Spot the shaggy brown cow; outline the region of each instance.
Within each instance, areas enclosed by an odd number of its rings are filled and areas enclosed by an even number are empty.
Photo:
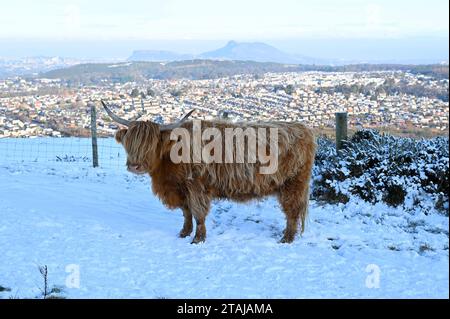
[[[188,132],[193,133],[193,121],[186,120],[192,111],[178,123],[167,125],[161,125],[148,121],[130,121],[120,118],[111,111],[102,100],[105,109],[115,121],[128,127],[116,131],[115,140],[122,144],[127,153],[127,166],[129,171],[137,174],[148,173],[151,177],[153,191],[167,207],[172,209],[179,208],[183,211],[184,225],[178,236],[183,237],[189,236],[193,229],[192,216],[196,221],[196,232],[192,243],[204,242],[206,235],[205,219],[213,199],[228,199],[240,202],[261,198],[270,195],[276,195],[288,221],[281,242],[289,243],[293,241],[297,232],[299,221],[303,233],[308,205],[310,176],[315,154],[315,139],[311,130],[302,124],[298,123],[277,122],[233,123],[226,121],[201,121],[202,128],[217,128],[223,135],[226,128],[276,128],[278,133],[278,169],[269,175],[260,173],[261,161],[238,163],[204,163],[175,163],[170,156],[171,149],[177,141],[170,138],[172,130],[176,128],[185,128]]]

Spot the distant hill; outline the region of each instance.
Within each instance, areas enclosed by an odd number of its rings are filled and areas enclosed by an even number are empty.
[[[132,54],[128,59],[128,61],[141,61],[156,62],[175,61],[188,60],[193,59],[193,55],[185,54],[180,54],[175,52],[162,50],[135,50]]]
[[[216,50],[207,52],[200,55],[201,58],[210,59],[240,60],[248,61],[265,62],[288,63],[299,63],[298,59],[291,55],[281,51],[274,47],[264,43],[259,42],[249,43],[244,42],[240,43],[233,41],[229,41],[225,46]]]
[[[78,83],[91,84],[97,83],[105,79],[117,82],[137,81],[150,78],[155,79],[176,79],[180,78],[193,79],[207,79],[223,77],[239,74],[261,74],[269,72],[291,72],[303,70],[304,67],[297,65],[280,64],[276,63],[263,63],[248,61],[225,61],[203,60],[198,59],[194,60],[176,61],[167,63],[155,62],[141,62],[105,63],[82,64],[67,68],[52,71],[40,74],[39,77],[52,78],[59,78],[74,84]]]
[[[229,41],[226,45],[218,49],[194,55],[162,50],[134,50],[132,54],[127,61],[157,62],[165,62],[189,60],[197,59],[218,60],[248,61],[261,62],[269,62],[285,64],[324,65],[337,66],[343,66],[351,64],[355,64],[359,65],[363,63],[368,63],[367,60],[324,59],[305,56],[300,54],[295,54],[287,53],[271,45],[261,42],[245,42]],[[393,60],[372,60],[371,64],[394,64],[398,65],[397,61]]]
[[[138,81],[151,78],[152,79],[210,79],[243,74],[249,74],[260,75],[269,72],[286,72],[317,71],[330,72],[350,72],[373,71],[384,71],[395,70],[421,74],[441,79],[449,79],[449,65],[418,65],[360,64],[340,66],[314,65],[286,64],[266,62],[220,60],[206,60],[196,59],[194,60],[176,61],[167,63],[155,62],[96,63],[80,64],[67,68],[55,70],[39,74],[39,77],[50,78],[59,78],[71,84],[93,84],[100,83],[103,79],[121,83],[131,81]]]
[[[229,60],[240,61],[269,62],[286,64],[327,64],[331,61],[326,61],[298,55],[294,55],[286,53],[270,45],[260,42],[243,42],[229,41],[224,47],[211,51],[202,53],[198,55],[182,54],[170,51],[150,50],[135,50],[127,61],[147,61],[151,62],[178,61],[194,59]]]

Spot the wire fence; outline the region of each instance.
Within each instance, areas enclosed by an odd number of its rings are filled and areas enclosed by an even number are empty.
[[[89,137],[82,138],[78,137],[58,138],[45,137],[23,138],[0,138],[0,164],[11,163],[30,163],[34,162],[45,163],[70,163],[75,165],[90,166],[98,166],[106,168],[115,168],[124,167],[126,160],[126,155],[122,146],[117,144],[114,138],[100,138],[96,137],[95,121],[96,115],[94,106],[91,110],[93,118],[92,124],[93,126],[92,130],[93,138]],[[347,139],[347,113],[336,113],[336,145]],[[96,151],[97,157],[94,162],[93,141],[97,140]]]
[[[70,163],[74,165],[91,166],[93,162],[92,149],[92,142],[91,138],[80,138],[72,137],[64,138],[41,137],[37,138],[0,138],[0,163],[31,163],[35,162],[42,163],[52,163],[56,165],[59,163]],[[98,138],[98,158],[100,167],[111,168],[115,168],[124,167],[126,160],[126,154],[121,145],[117,144],[114,138]]]

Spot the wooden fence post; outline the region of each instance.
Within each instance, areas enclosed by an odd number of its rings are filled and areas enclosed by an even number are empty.
[[[225,110],[221,112],[220,117],[220,118],[225,120],[229,119],[229,112],[226,110]]]
[[[98,147],[97,140],[96,119],[96,109],[95,105],[92,101],[88,101],[88,106],[90,106],[91,118],[91,133],[92,145],[92,149],[93,167],[98,167]]]
[[[338,151],[342,148],[343,144],[342,142],[346,140],[347,140],[347,113],[345,112],[337,112],[336,114],[335,112],[336,126],[336,150]]]

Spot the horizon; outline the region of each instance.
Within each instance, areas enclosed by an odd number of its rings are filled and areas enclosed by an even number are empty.
[[[264,41],[235,41],[239,43],[264,43],[274,47],[285,53],[318,59],[338,61],[345,63],[359,63],[426,64],[449,63],[449,45],[448,38],[429,37],[427,38],[386,39],[295,39]],[[221,48],[234,39],[226,40],[186,40],[172,41],[154,40],[142,41],[138,40],[108,41],[71,41],[67,40],[63,41],[18,40],[8,41],[0,39],[0,58],[16,59],[31,57],[56,57],[71,58],[81,60],[110,62],[117,61],[126,61],[134,51],[144,50],[155,51],[168,51],[180,54],[187,54],[196,55]]]
[[[414,1],[397,0],[394,4],[386,0],[375,0],[371,1],[347,0],[337,3],[331,0],[313,1],[280,0],[275,5],[269,2],[252,0],[242,3],[236,0],[211,3],[205,0],[199,0],[187,3],[179,0],[159,1],[129,0],[127,6],[103,0],[92,3],[86,0],[73,0],[70,5],[51,0],[35,2],[28,0],[20,0],[3,4],[0,14],[0,57],[58,56],[85,59],[108,59],[123,60],[130,56],[134,50],[166,50],[178,53],[197,54],[224,46],[230,40],[241,42],[263,42],[287,53],[322,59],[338,59],[350,61],[382,61],[402,62],[415,61],[427,63],[448,61],[449,42],[448,38],[449,4],[446,0]]]

